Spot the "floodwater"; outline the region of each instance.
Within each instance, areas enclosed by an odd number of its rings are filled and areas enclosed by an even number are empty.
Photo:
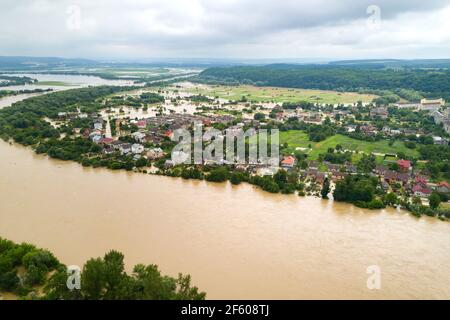
[[[101,256],[111,248],[124,252],[128,271],[136,263],[158,264],[163,273],[175,276],[180,272],[191,274],[195,285],[207,292],[207,299],[292,299],[313,298],[404,299],[408,298],[437,299],[450,298],[450,223],[430,218],[417,219],[405,212],[393,210],[368,211],[345,204],[315,198],[268,194],[248,185],[217,184],[141,174],[86,168],[75,163],[52,160],[44,156],[35,154],[29,149],[0,141],[0,236],[19,242],[26,241],[51,250],[67,265],[81,265],[89,258]],[[377,266],[381,273],[380,289],[368,289],[367,280],[371,275],[366,272],[369,266]]]
[[[4,74],[9,76],[26,77],[38,80],[38,82],[44,82],[44,84],[28,84],[22,85],[1,87],[1,89],[14,91],[21,90],[46,89],[63,90],[83,87],[87,86],[110,85],[124,86],[129,85],[133,85],[134,81],[126,80],[114,80],[104,79],[96,76],[80,75],[47,74],[31,73],[15,73],[11,74]],[[50,82],[63,83],[63,85],[53,84]],[[46,81],[50,84],[45,84]]]
[[[48,93],[47,92],[45,93],[32,93],[20,94],[11,96],[7,96],[0,98],[0,109],[11,106],[13,103],[21,101],[25,99],[44,94]]]

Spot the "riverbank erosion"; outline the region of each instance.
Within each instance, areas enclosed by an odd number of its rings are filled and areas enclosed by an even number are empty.
[[[26,148],[0,141],[0,235],[16,242],[26,241],[49,249],[66,265],[81,265],[90,258],[100,256],[113,248],[125,254],[128,272],[136,264],[157,262],[163,273],[175,276],[180,270],[192,276],[195,285],[208,293],[208,298],[261,299],[339,298],[382,299],[407,298],[450,298],[450,288],[445,280],[450,271],[450,224],[428,217],[417,219],[406,212],[389,209],[369,211],[348,204],[308,197],[266,193],[246,184],[235,186],[230,184],[178,179],[97,168],[86,168],[74,162],[65,162],[38,155]],[[380,266],[382,280],[380,290],[371,290],[367,288],[368,266]]]

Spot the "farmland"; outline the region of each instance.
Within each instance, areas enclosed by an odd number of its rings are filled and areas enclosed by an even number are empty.
[[[190,93],[199,94],[230,100],[241,100],[243,96],[247,101],[258,102],[292,102],[305,101],[317,103],[327,103],[331,104],[346,103],[356,103],[360,101],[368,103],[378,96],[367,94],[362,94],[351,92],[342,92],[322,90],[302,89],[297,89],[270,87],[260,87],[247,85],[237,86],[221,86],[198,85],[187,89]]]
[[[383,140],[374,142],[362,141],[358,140],[338,134],[330,137],[320,142],[309,141],[308,134],[302,131],[291,130],[289,131],[280,132],[280,144],[287,144],[287,148],[283,150],[286,153],[293,153],[300,148],[310,148],[309,152],[305,151],[309,154],[309,159],[314,160],[318,158],[319,154],[323,154],[327,152],[328,148],[335,148],[339,143],[343,148],[344,150],[348,150],[366,153],[385,154],[395,154],[402,152],[407,156],[414,157],[418,157],[418,152],[413,149],[408,149],[403,142],[397,140],[390,146],[388,140]],[[357,160],[360,156],[355,154],[354,160]]]

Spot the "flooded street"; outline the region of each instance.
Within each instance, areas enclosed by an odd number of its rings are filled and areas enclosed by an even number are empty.
[[[365,298],[450,298],[450,223],[428,218],[417,219],[404,212],[394,210],[368,211],[345,204],[313,198],[270,194],[258,190],[249,185],[217,184],[132,173],[85,168],[75,163],[51,160],[24,147],[12,145],[0,141],[0,236],[19,242],[26,241],[51,250],[66,264],[82,265],[88,258],[101,256],[110,249],[122,251],[125,255],[128,270],[136,263],[158,264],[163,273],[175,275],[179,272],[192,274],[194,285],[207,292],[207,298],[240,299]],[[381,290],[367,290],[367,266],[376,265],[381,268]]]

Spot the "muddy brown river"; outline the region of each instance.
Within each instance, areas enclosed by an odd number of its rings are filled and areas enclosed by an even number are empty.
[[[175,275],[179,272],[192,274],[194,285],[207,292],[207,298],[246,299],[356,298],[361,299],[450,298],[450,223],[430,218],[417,219],[405,212],[392,209],[369,211],[356,208],[351,205],[313,198],[270,194],[260,191],[249,185],[218,184],[99,169],[85,168],[75,163],[52,160],[44,156],[35,154],[29,149],[0,141],[0,236],[19,242],[26,241],[51,250],[66,264],[82,265],[88,258],[101,256],[110,249],[117,249],[125,254],[128,271],[135,263],[158,264],[163,273]],[[378,266],[381,273],[381,288],[367,289],[368,266]]]

